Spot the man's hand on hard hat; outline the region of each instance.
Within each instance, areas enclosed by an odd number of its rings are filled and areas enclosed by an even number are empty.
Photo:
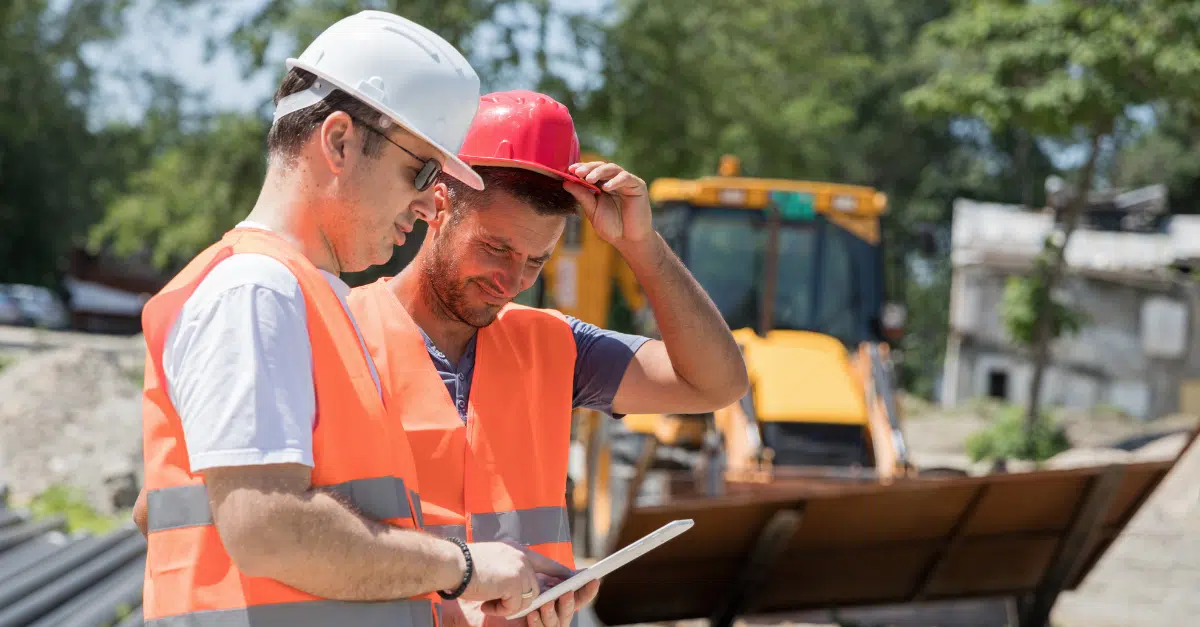
[[[598,195],[581,185],[567,181],[562,185],[577,199],[597,234],[616,248],[631,269],[649,303],[661,338],[643,343],[627,366],[612,402],[613,414],[676,413],[706,413],[728,406],[744,396],[749,385],[744,358],[717,306],[653,227],[648,189],[644,181],[609,162],[591,162],[569,165],[568,172],[602,188]]]
[[[469,545],[475,572],[466,590],[460,598],[467,601],[483,601],[481,609],[484,614],[496,616],[509,616],[527,607],[541,590],[538,575],[564,579],[572,576],[572,570],[516,543],[500,542],[486,542]]]
[[[638,248],[654,242],[654,231],[647,185],[643,180],[613,163],[598,161],[573,164],[567,168],[569,172],[601,188],[603,193],[597,195],[587,188],[574,182],[564,181],[564,188],[579,201],[585,214],[596,232],[601,238],[615,247],[624,255],[639,252]]]

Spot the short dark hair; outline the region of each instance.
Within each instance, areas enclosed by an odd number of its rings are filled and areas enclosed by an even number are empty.
[[[473,168],[484,182],[485,190],[476,190],[444,172],[439,175],[441,181],[446,185],[451,203],[450,224],[457,222],[464,209],[476,209],[484,207],[496,192],[505,193],[531,206],[539,215],[570,216],[578,212],[578,203],[574,196],[563,188],[562,181],[534,171],[521,168],[496,166],[480,166]]]
[[[282,157],[285,162],[290,162],[298,156],[302,147],[313,133],[329,115],[336,111],[343,111],[351,117],[356,125],[365,126],[365,120],[377,120],[380,115],[380,111],[336,88],[319,103],[285,115],[272,126],[267,137],[268,155]],[[304,90],[311,86],[317,78],[314,73],[292,67],[284,78],[274,96],[275,105],[285,97]],[[373,158],[381,155],[384,139],[379,133],[367,132],[363,147],[363,154]]]

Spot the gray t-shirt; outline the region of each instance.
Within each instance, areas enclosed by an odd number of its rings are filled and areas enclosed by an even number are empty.
[[[650,338],[607,330],[566,315],[573,332],[577,351],[574,372],[573,407],[591,409],[620,418],[624,415],[612,415],[612,402],[627,367],[635,353]],[[427,350],[450,395],[455,401],[457,411],[465,423],[475,357],[475,335],[470,339],[458,364],[452,364],[448,358],[434,346],[427,334],[422,331]]]

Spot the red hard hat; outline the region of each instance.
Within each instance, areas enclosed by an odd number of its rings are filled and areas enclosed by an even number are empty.
[[[567,167],[578,162],[580,151],[579,142],[570,113],[565,106],[544,94],[525,90],[489,93],[481,97],[480,105],[459,152],[459,158],[473,166],[499,166],[529,169],[557,179],[565,179],[581,184],[599,194],[599,188],[569,173]]]

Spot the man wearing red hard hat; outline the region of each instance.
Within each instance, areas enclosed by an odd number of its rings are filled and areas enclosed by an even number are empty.
[[[613,162],[578,163],[579,142],[568,109],[542,93],[513,91],[485,95],[458,156],[482,176],[485,189],[477,190],[445,176],[434,187],[434,213],[420,252],[400,274],[352,290],[348,302],[380,374],[390,416],[404,425],[420,477],[424,527],[428,532],[475,542],[495,540],[517,542],[573,569],[574,561],[564,502],[572,408],[584,407],[615,415],[669,411],[699,414],[726,406],[743,396],[749,384],[742,356],[718,309],[653,228],[646,183]],[[534,283],[572,215],[581,209],[600,237],[617,248],[646,292],[663,340],[607,331],[552,310],[515,305],[513,299]],[[599,588],[597,582],[527,615],[530,627],[566,627],[578,607],[590,602]],[[443,616],[464,618],[447,606]]]

